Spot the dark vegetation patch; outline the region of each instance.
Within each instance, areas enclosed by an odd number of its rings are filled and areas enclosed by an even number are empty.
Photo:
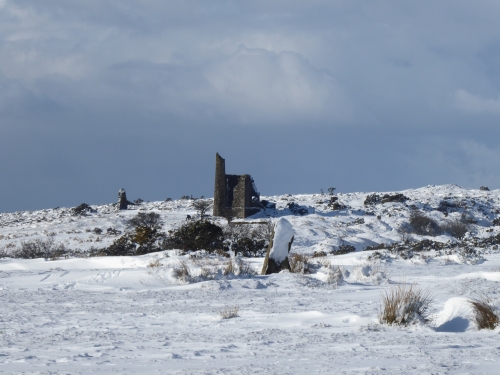
[[[298,204],[294,202],[291,202],[287,204],[287,208],[295,215],[299,215],[301,216],[305,215],[309,213],[309,211],[306,207],[298,205]]]
[[[347,244],[344,243],[340,245],[337,250],[333,252],[333,255],[341,255],[351,253],[356,251],[356,249],[354,246]]]
[[[433,219],[427,216],[419,210],[411,210],[409,224],[413,232],[419,235],[435,236],[441,233],[442,231],[440,227],[437,222]]]
[[[164,249],[180,249],[184,251],[193,250],[195,251],[203,249],[210,253],[220,249],[224,249],[224,237],[222,228],[215,224],[207,220],[199,220],[197,221],[189,221],[177,229],[169,232],[167,237],[163,243]]]
[[[91,206],[85,203],[83,203],[78,206],[73,208],[72,211],[72,215],[75,216],[85,216],[89,213],[93,212]]]
[[[405,203],[405,202],[410,199],[404,195],[400,193],[395,193],[397,194],[386,194],[382,196],[377,194],[371,194],[367,196],[364,202],[364,206],[381,204],[394,202],[401,203]]]

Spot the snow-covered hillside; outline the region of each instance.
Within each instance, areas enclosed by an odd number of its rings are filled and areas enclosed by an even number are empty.
[[[124,374],[301,374],[305,373],[384,374],[497,374],[499,361],[498,328],[492,331],[478,330],[473,321],[468,301],[479,293],[487,294],[497,303],[500,278],[500,252],[494,240],[500,231],[492,222],[500,215],[500,191],[469,190],[451,184],[397,192],[336,194],[334,200],[327,194],[261,197],[276,204],[276,209],[268,209],[245,221],[258,221],[286,217],[296,232],[291,252],[311,255],[324,251],[328,256],[309,258],[309,273],[282,273],[265,276],[256,275],[262,266],[263,258],[229,259],[218,256],[194,256],[173,250],[133,257],[99,257],[59,259],[60,260],[0,258],[0,373],[53,374],[113,373]],[[0,214],[0,246],[5,254],[14,251],[24,241],[51,238],[69,248],[84,251],[108,246],[125,231],[125,222],[142,210],[161,214],[166,232],[185,223],[187,215],[196,216],[189,200],[166,202],[147,202],[119,212],[114,205],[92,206],[94,211],[84,216],[75,216],[70,208]],[[433,292],[430,323],[418,322],[407,327],[396,327],[379,324],[380,293],[400,283],[414,283]],[[465,217],[472,223],[462,242],[445,232],[435,236],[424,236],[406,231],[412,209],[418,209],[441,224]],[[412,251],[411,247],[426,241],[444,244],[443,248]],[[343,245],[354,246],[357,251],[343,255],[333,255]],[[221,319],[221,311],[238,310],[237,318]],[[396,249],[404,239],[407,243],[407,252]],[[308,209],[306,215],[297,214],[298,208]],[[225,225],[225,219],[215,219],[216,224]],[[188,276],[179,272],[182,266],[187,268]],[[475,253],[463,252],[465,247],[474,249]],[[369,245],[379,250],[364,251]]]
[[[409,198],[405,203],[395,202],[370,205],[364,205],[367,196],[374,193],[360,193],[336,194],[339,204],[346,206],[345,209],[333,210],[327,206],[331,197],[327,194],[270,196],[261,198],[277,203],[276,209],[264,211],[246,220],[259,221],[263,218],[275,218],[285,216],[293,225],[296,232],[294,250],[298,252],[333,251],[343,242],[355,246],[358,251],[367,247],[401,241],[401,235],[397,230],[408,221],[411,206],[421,209],[437,221],[444,222],[460,217],[464,211],[477,221],[469,236],[488,237],[500,232],[500,228],[492,227],[491,223],[500,214],[500,190],[487,191],[464,189],[455,185],[429,186],[428,187],[394,193],[376,193],[380,196],[400,193]],[[149,202],[130,207],[128,211],[119,211],[114,204],[96,206],[92,206],[95,212],[82,217],[74,216],[71,208],[61,208],[33,211],[0,214],[0,247],[14,248],[22,241],[38,238],[43,238],[50,234],[55,234],[55,240],[69,247],[83,250],[93,247],[106,247],[120,234],[107,233],[109,227],[123,233],[125,229],[125,221],[141,210],[158,212],[164,221],[166,231],[177,227],[183,223],[187,215],[195,216],[196,212],[191,206],[191,200],[178,200],[167,202]],[[295,215],[286,207],[291,203],[307,208],[309,213],[305,215]],[[436,241],[445,242],[455,240],[446,234],[431,238]],[[437,210],[444,206],[456,207],[446,217],[443,211]],[[97,235],[92,231],[96,228],[102,229],[102,235]],[[221,219],[216,221],[220,224],[226,224],[225,220]],[[422,239],[422,236],[412,235],[413,239]]]

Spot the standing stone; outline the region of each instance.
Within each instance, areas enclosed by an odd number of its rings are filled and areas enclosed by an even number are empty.
[[[271,240],[266,255],[261,274],[264,275],[268,275],[272,273],[277,273],[285,269],[291,270],[289,265],[288,256],[294,237],[294,231],[290,222],[283,218],[279,218],[276,222],[273,229],[272,239]]]
[[[127,210],[128,208],[128,201],[127,199],[125,190],[122,188],[121,188],[118,193],[118,201],[119,209],[122,210]]]

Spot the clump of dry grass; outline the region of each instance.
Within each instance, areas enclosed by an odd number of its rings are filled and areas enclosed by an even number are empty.
[[[239,316],[239,306],[226,306],[221,310],[219,311],[219,315],[220,315],[222,319],[229,319],[234,318]]]
[[[472,309],[474,322],[475,322],[479,330],[484,329],[488,329],[493,330],[499,325],[500,321],[497,309],[494,305],[492,300],[489,296],[485,295],[480,295],[475,299],[469,301]]]
[[[382,298],[381,309],[379,313],[379,319],[381,323],[391,325],[396,325],[407,326],[419,318],[424,322],[429,322],[429,310],[433,297],[432,293],[427,289],[423,289],[414,284],[401,284],[392,287],[387,291],[382,294]]]
[[[294,254],[290,254],[288,258],[290,267],[290,272],[292,273],[296,273],[305,274],[310,272],[310,268],[309,257],[303,254],[299,254],[295,253]]]
[[[245,275],[252,276],[257,274],[257,272],[249,263],[245,262],[238,258],[237,263],[239,270],[239,275]]]
[[[159,268],[159,267],[163,266],[163,265],[158,258],[154,258],[156,259],[151,260],[147,267],[154,270],[155,269]]]
[[[187,264],[183,261],[179,261],[179,265],[173,268],[173,273],[174,277],[182,281],[187,282],[188,282],[192,277],[190,269]]]
[[[223,266],[222,273],[224,276],[233,275],[237,273],[236,267],[232,259],[228,259],[225,265]]]
[[[203,266],[200,270],[200,277],[203,279],[207,280],[213,278],[214,274],[213,270],[211,267],[207,266]]]
[[[334,288],[337,288],[338,286],[343,284],[344,280],[344,272],[345,270],[341,267],[333,265],[329,265],[328,267],[326,283],[330,285]]]

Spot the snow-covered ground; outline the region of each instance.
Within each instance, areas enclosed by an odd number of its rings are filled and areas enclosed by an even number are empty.
[[[302,275],[285,272],[268,276],[248,275],[223,275],[226,258],[195,259],[174,250],[134,257],[103,257],[54,260],[0,259],[0,373],[49,374],[305,374],[499,374],[499,329],[479,331],[472,320],[468,300],[480,293],[486,293],[497,303],[500,278],[500,252],[493,246],[481,249],[481,257],[469,261],[458,255],[429,251],[404,259],[386,251],[360,251],[368,246],[401,242],[400,226],[407,221],[412,204],[440,222],[458,218],[464,210],[477,221],[467,237],[484,238],[497,235],[500,228],[490,224],[500,214],[500,192],[463,189],[453,185],[444,185],[400,192],[410,199],[404,203],[396,202],[367,206],[363,204],[368,193],[338,194],[338,201],[346,208],[334,211],[327,207],[329,195],[287,195],[264,198],[277,203],[277,209],[261,213],[246,221],[285,217],[292,225],[296,234],[291,252],[312,254],[316,251],[332,251],[343,243],[355,246],[358,252],[312,259],[311,273]],[[119,234],[106,234],[108,228],[124,231],[125,221],[141,210],[159,212],[165,222],[165,230],[177,227],[184,222],[187,214],[195,215],[189,201],[145,203],[120,213],[112,206],[92,206],[96,212],[82,217],[73,216],[70,209],[62,209],[0,214],[0,246],[9,252],[22,242],[53,235],[55,241],[75,250],[108,246]],[[432,291],[431,322],[402,327],[382,326],[378,320],[381,293],[397,283],[415,283]],[[172,272],[183,262],[191,268],[192,279],[182,281]],[[285,206],[292,202],[309,209],[309,215],[295,215]],[[222,320],[220,311],[238,307],[238,317]],[[262,266],[262,257],[242,260],[258,272]],[[447,215],[437,209],[444,200],[458,207]],[[345,281],[331,282],[331,270],[341,268]],[[444,234],[431,239],[443,243],[456,240]],[[204,269],[211,269],[209,277],[200,277]],[[102,235],[94,234],[94,228],[103,229]],[[425,237],[412,235],[415,241]]]

